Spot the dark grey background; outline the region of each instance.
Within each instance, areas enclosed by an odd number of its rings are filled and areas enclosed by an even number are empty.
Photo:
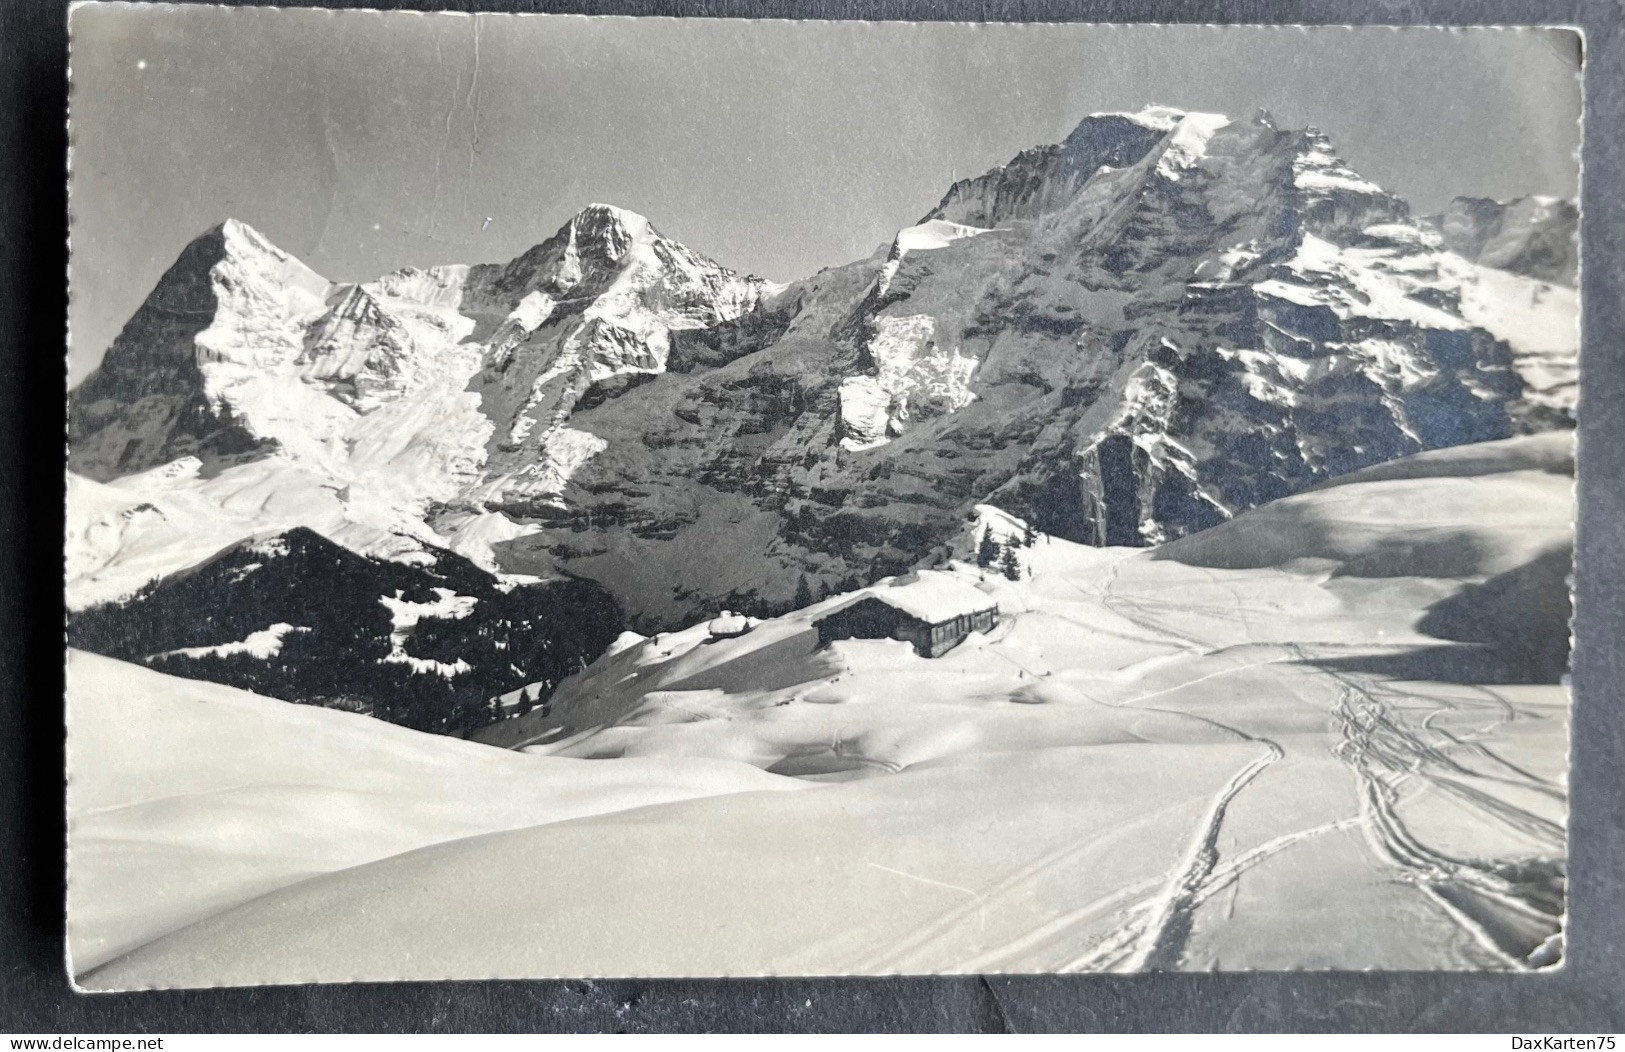
[[[1065,21],[1521,24],[1574,25],[1587,32],[1580,495],[1568,957],[1561,971],[1533,976],[1441,973],[1152,975],[959,979],[415,983],[80,996],[69,991],[62,968],[61,506],[65,236],[65,5],[58,0],[0,1],[0,425],[0,876],[0,1030],[62,1032],[502,1030],[996,1030],[1600,1032],[1625,1030],[1625,725],[1620,688],[1625,679],[1625,336],[1625,262],[1620,255],[1625,209],[1621,154],[1625,138],[1625,37],[1618,0],[1435,0],[1428,2],[1036,2],[839,3],[789,0],[474,4],[481,9],[785,17]],[[429,7],[367,0],[368,7]]]

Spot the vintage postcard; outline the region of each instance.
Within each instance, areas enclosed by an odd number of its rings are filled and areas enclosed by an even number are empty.
[[[1545,970],[1564,961],[1578,251],[1579,35],[1562,30],[931,24],[382,13],[89,4],[72,10],[72,241],[67,504],[70,974],[86,990],[398,979],[1035,973],[1164,970]]]

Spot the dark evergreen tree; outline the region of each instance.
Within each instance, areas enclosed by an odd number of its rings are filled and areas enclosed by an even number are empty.
[[[992,537],[991,526],[984,527],[984,532],[978,546],[976,564],[983,569],[992,566],[999,556],[1000,544]]]
[[[1035,543],[1037,536],[1037,532],[1031,523],[1029,522],[1024,525],[1022,540],[1023,546],[1031,548]]]
[[[1013,542],[1004,546],[999,562],[999,567],[1004,576],[1011,581],[1019,581],[1022,575],[1020,563],[1016,551],[1016,546]]]
[[[815,600],[807,577],[803,573],[799,579],[791,610],[798,610],[803,609],[813,604]]]

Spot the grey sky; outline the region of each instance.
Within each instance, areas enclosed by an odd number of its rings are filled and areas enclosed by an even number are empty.
[[[937,203],[953,176],[977,175],[1030,145],[1058,141],[1087,113],[1161,104],[1246,117],[1263,105],[1285,126],[1321,126],[1355,168],[1427,212],[1460,194],[1500,197],[1576,192],[1579,95],[1574,37],[1550,32],[793,22],[394,14],[196,7],[140,8],[81,7],[72,14],[72,380],[86,373],[188,240],[229,215],[248,222],[332,280],[361,280],[404,265],[506,260],[551,233],[584,204],[603,200],[645,213],[666,233],[727,265],[783,281],[864,255]]]

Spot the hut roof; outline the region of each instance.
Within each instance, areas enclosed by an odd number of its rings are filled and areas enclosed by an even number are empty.
[[[844,609],[867,598],[877,599],[925,622],[936,624],[994,608],[997,602],[990,596],[950,574],[931,571],[921,571],[915,574],[885,580],[855,593],[837,609]]]

